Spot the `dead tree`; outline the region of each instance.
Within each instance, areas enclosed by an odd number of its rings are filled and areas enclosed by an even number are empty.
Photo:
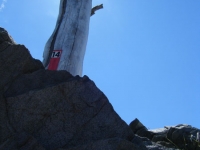
[[[43,57],[43,64],[46,69],[53,70],[66,70],[73,75],[82,75],[83,62],[86,49],[87,42],[89,29],[90,16],[94,14],[96,10],[103,8],[102,4],[97,6],[92,9],[92,0],[60,0],[60,4],[59,13],[57,21],[56,26],[53,33],[47,42],[44,50]]]

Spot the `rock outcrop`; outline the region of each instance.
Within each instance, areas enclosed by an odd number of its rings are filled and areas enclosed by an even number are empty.
[[[182,141],[177,140],[179,135],[174,136],[174,133],[184,132],[189,131],[189,135],[193,134],[196,139],[197,130],[193,131],[190,126],[185,126],[170,128],[166,128],[167,131],[148,131],[138,120],[134,121],[128,126],[116,113],[106,97],[87,76],[81,77],[72,75],[66,71],[53,71],[45,70],[41,62],[31,57],[29,52],[26,47],[15,43],[6,30],[0,27],[0,73],[1,77],[0,82],[0,150],[143,150],[150,149],[154,150],[161,149],[178,149],[174,144],[179,145]],[[165,137],[167,133],[167,137],[173,142],[167,141]],[[176,141],[173,141],[175,137]]]
[[[73,76],[66,71],[51,71],[45,70],[41,62],[38,60],[32,58],[28,50],[22,45],[15,44],[6,31],[2,27],[0,30],[0,72],[1,76],[0,85],[0,138],[0,149],[46,149],[51,150],[60,148],[67,149],[121,149],[129,147],[131,149],[136,149],[136,147],[131,141],[134,135],[130,128],[127,125],[116,113],[106,97],[87,76],[81,77],[77,76]]]
[[[147,128],[137,119],[135,119],[135,120],[131,122],[129,126],[130,126],[132,130],[136,135],[140,136],[140,139],[142,139],[142,143],[148,147],[148,148],[157,146],[155,147],[159,147],[159,145],[165,146],[166,149],[172,149],[191,150],[200,150],[200,140],[199,133],[200,135],[200,130],[189,125],[180,124],[175,126],[166,126],[163,128],[152,130],[147,130]]]

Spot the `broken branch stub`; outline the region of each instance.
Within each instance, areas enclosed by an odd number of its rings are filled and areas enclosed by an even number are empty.
[[[103,8],[103,4],[99,4],[101,5],[98,5],[92,8],[91,12],[91,16],[95,14],[96,11]]]

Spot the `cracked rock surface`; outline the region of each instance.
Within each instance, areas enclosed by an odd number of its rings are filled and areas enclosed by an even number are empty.
[[[185,150],[200,150],[200,141],[199,136],[200,130],[189,125],[181,124],[174,126],[166,126],[163,128],[152,130],[147,130],[147,129],[138,119],[134,119],[129,125],[134,133],[138,136],[140,136],[138,140],[142,140],[142,143],[149,149],[153,149],[151,150],[157,149],[179,150],[177,149]],[[136,142],[137,140],[138,139],[134,140],[133,138],[133,142]]]
[[[0,28],[0,117],[0,150],[175,150],[179,149],[196,150],[200,150],[200,130],[188,125],[179,125],[172,127],[167,127],[155,130],[148,130],[137,118],[128,126],[116,113],[106,97],[87,76],[81,77],[72,75],[66,71],[53,71],[45,70],[41,62],[33,58],[26,47],[15,43],[14,41],[5,29]]]
[[[138,149],[131,141],[134,135],[130,128],[116,113],[106,97],[87,76],[81,77],[77,76],[73,76],[66,71],[51,71],[45,70],[42,64],[39,60],[33,59],[25,46],[16,44],[9,35],[7,31],[0,27],[0,76],[1,74],[0,86],[0,150],[13,150],[17,149],[24,150],[48,150],[63,149],[67,150],[98,149],[120,149]]]

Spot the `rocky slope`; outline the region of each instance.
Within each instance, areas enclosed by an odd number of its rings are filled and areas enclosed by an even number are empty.
[[[65,71],[53,71],[45,70],[41,62],[31,57],[30,53],[25,46],[17,44],[11,38],[6,30],[0,27],[0,73],[1,77],[0,82],[0,150],[141,150],[150,149],[154,150],[161,149],[182,149],[186,148],[199,149],[198,143],[199,137],[198,138],[199,130],[190,126],[183,125],[175,127],[170,127],[157,131],[149,131],[136,119],[128,126],[116,113],[106,97],[87,76],[81,77],[77,76],[73,76],[69,73]],[[181,138],[184,134],[185,140]],[[185,142],[188,142],[187,147]]]

